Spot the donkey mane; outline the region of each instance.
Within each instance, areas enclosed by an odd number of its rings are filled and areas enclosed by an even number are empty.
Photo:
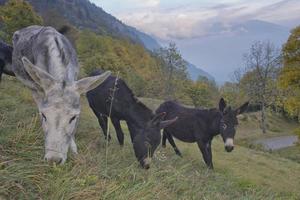
[[[77,60],[77,56],[75,51],[69,41],[61,34],[57,32],[54,28],[50,27],[31,26],[24,29],[22,29],[14,33],[13,39],[14,47],[15,47],[13,59],[23,56],[27,57],[34,65],[38,65],[39,67],[56,78],[57,81],[62,82],[62,81],[71,82],[77,79],[79,68]],[[21,78],[27,80],[29,86],[33,86],[32,89],[39,88],[29,75],[26,72],[22,67],[13,66],[14,68],[14,72]],[[18,60],[12,61],[22,66]]]
[[[128,90],[129,91],[131,96],[135,101],[135,102],[141,109],[146,111],[153,116],[153,111],[150,109],[137,98],[132,91],[127,85],[128,84],[124,84],[124,85]]]

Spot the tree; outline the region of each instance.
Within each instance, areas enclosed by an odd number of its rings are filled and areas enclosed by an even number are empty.
[[[192,82],[187,89],[187,95],[191,98],[192,102],[195,107],[208,107],[212,106],[211,101],[211,96],[208,84],[205,84],[207,83],[196,81],[198,82]]]
[[[279,84],[282,89],[286,91],[286,97],[284,103],[285,110],[292,116],[297,116],[300,122],[300,26],[297,26],[292,32],[283,48],[283,64],[284,66],[280,74]]]
[[[164,73],[166,78],[165,81],[165,98],[167,99],[171,99],[175,97],[175,91],[176,91],[180,88],[181,82],[187,80],[186,63],[182,57],[178,49],[177,48],[175,43],[170,43],[168,47],[162,48],[161,48],[155,52],[156,56],[161,59]]]
[[[247,99],[242,91],[243,90],[240,90],[239,84],[234,82],[225,82],[225,83],[220,89],[220,93],[221,95],[228,103],[229,104],[233,106],[238,106],[244,102],[248,100]]]
[[[265,110],[267,105],[271,103],[272,97],[276,95],[277,90],[276,83],[278,75],[279,70],[281,65],[281,60],[280,51],[275,48],[274,45],[269,42],[260,42],[258,41],[253,44],[250,49],[250,52],[244,56],[246,67],[246,72],[243,76],[241,80],[241,86],[251,100],[261,105],[261,126],[263,133],[266,133],[266,121]]]
[[[32,25],[41,25],[42,23],[42,18],[36,14],[30,4],[22,0],[9,0],[5,5],[0,7],[0,21],[3,27],[3,38],[6,42],[11,43],[12,37],[14,32],[22,28]]]
[[[219,97],[219,93],[218,88],[214,80],[211,80],[204,76],[200,75],[197,80],[195,82],[190,80],[186,86],[186,96],[188,96],[191,100],[194,106],[197,107],[208,108],[213,106]]]

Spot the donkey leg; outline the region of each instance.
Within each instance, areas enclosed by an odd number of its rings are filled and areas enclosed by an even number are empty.
[[[197,141],[198,146],[202,154],[202,156],[205,162],[209,169],[213,169],[212,157],[211,148],[211,142],[207,142]]]
[[[208,158],[210,165],[209,164],[210,168],[211,169],[215,168],[213,167],[212,156],[211,145],[211,141],[209,141],[207,145],[208,154]]]
[[[0,60],[0,81],[1,83],[3,71],[4,67],[4,64],[2,60]]]
[[[118,139],[120,145],[123,146],[124,144],[124,134],[120,125],[120,120],[116,118],[111,118],[112,124],[113,124],[117,135],[117,139]]]
[[[131,139],[132,144],[133,142],[134,137],[138,134],[137,128],[136,130],[135,126],[130,123],[126,122],[127,124]]]
[[[164,129],[163,131],[162,143],[162,147],[165,148],[166,148],[167,132],[166,134]]]
[[[90,106],[92,109],[98,120],[98,122],[102,130],[106,140],[107,138],[107,117],[98,112],[95,108],[91,102],[89,102]],[[111,138],[109,133],[109,135],[109,141]]]
[[[108,131],[107,127],[107,123],[108,121],[107,117],[101,114],[98,116],[98,121],[103,131],[103,133],[105,137],[106,140],[107,138],[109,142],[111,140],[111,136],[109,132],[107,137],[107,129]]]
[[[182,157],[182,155],[178,148],[177,147],[175,143],[171,134],[167,132],[165,132],[168,140],[171,145],[173,148],[175,152],[178,156]]]

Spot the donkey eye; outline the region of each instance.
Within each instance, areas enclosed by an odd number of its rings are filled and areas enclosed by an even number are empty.
[[[42,117],[44,121],[48,121],[47,120],[46,116],[42,113]]]
[[[69,123],[73,123],[71,122],[76,119],[76,116],[74,116],[70,119]]]

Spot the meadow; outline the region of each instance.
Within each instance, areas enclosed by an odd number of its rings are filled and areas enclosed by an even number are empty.
[[[75,156],[70,154],[66,164],[62,166],[50,165],[43,160],[43,132],[40,126],[39,116],[29,90],[24,87],[13,78],[4,77],[0,85],[0,199],[167,199],[272,199],[300,199],[300,166],[298,158],[290,158],[291,152],[299,152],[297,147],[280,152],[268,152],[262,151],[258,148],[249,148],[250,140],[268,135],[262,135],[257,124],[257,114],[252,113],[240,120],[240,125],[237,131],[235,150],[231,153],[225,153],[222,138],[218,137],[213,140],[213,159],[215,170],[211,171],[206,168],[196,144],[188,144],[177,141],[178,146],[183,154],[183,158],[178,157],[168,143],[166,150],[159,147],[152,161],[151,169],[147,170],[142,169],[136,160],[125,124],[121,124],[125,131],[125,144],[123,148],[118,145],[113,127],[111,127],[112,140],[108,145],[101,132],[96,118],[89,108],[86,99],[82,97],[82,111],[76,137],[79,155]],[[297,125],[275,115],[270,115],[268,136],[290,134]],[[160,100],[142,99],[143,102],[153,109],[159,104]]]

